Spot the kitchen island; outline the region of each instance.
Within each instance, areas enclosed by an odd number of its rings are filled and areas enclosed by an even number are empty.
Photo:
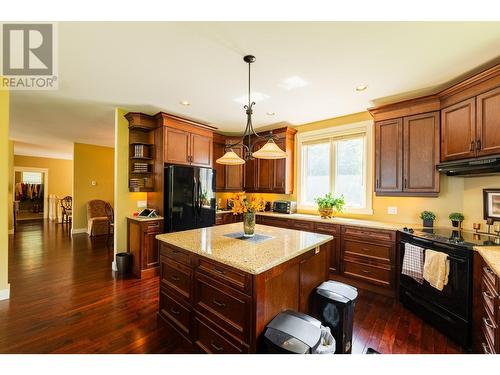
[[[159,321],[175,331],[182,345],[181,351],[215,353],[253,353],[260,352],[262,335],[266,325],[280,312],[287,309],[308,313],[313,290],[328,277],[329,258],[327,243],[332,240],[332,236],[256,224],[256,236],[252,239],[241,239],[242,223],[230,224],[159,235],[155,237],[160,241],[160,303],[158,315]]]

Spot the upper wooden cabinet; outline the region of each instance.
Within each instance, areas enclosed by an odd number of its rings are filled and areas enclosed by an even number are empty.
[[[229,144],[236,143],[238,139],[226,137],[218,134],[214,134],[213,153],[213,164],[216,171],[216,191],[220,192],[227,191],[244,191],[244,165],[229,166],[216,163],[216,160],[224,155],[226,145]],[[235,153],[242,157],[243,157],[243,152],[242,147],[237,146],[232,148]]]
[[[475,124],[476,108],[475,97],[458,103],[441,110],[441,161],[448,161],[473,157],[475,156],[476,144],[476,133]]]
[[[408,196],[417,195],[436,195],[439,191],[439,176],[436,170],[436,166],[439,162],[439,112],[435,111],[428,113],[375,122],[375,190],[378,195],[404,195]]]
[[[476,136],[477,156],[483,156],[496,154],[500,154],[500,87],[499,87],[477,96],[476,101],[477,109]]]

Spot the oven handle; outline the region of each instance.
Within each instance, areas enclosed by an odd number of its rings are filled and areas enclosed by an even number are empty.
[[[424,243],[430,244],[438,248],[441,247],[450,250],[454,250],[453,247],[443,244],[436,244],[433,242],[428,240],[422,239],[419,238],[417,241]],[[458,258],[447,254],[449,259],[456,261],[460,263],[466,263],[466,260],[462,258]],[[406,243],[413,244],[417,246],[418,246],[418,242],[413,243],[408,241],[399,241],[402,243]]]

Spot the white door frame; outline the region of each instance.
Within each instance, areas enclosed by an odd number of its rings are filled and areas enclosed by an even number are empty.
[[[49,208],[48,194],[49,174],[49,169],[47,168],[28,167],[24,167],[14,166],[13,171],[14,175],[13,176],[13,198],[15,201],[15,184],[16,186],[15,177],[15,172],[40,172],[44,173],[44,205],[43,218],[47,220]]]

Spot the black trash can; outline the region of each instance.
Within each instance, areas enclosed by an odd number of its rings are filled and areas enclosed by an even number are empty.
[[[131,268],[132,262],[132,256],[131,254],[126,252],[121,252],[123,253],[117,253],[116,256],[116,263],[118,275],[124,276],[129,274]]]
[[[290,310],[287,310],[278,314],[266,327],[264,334],[264,340],[266,353],[279,354],[310,354],[314,348],[319,345],[321,337],[321,322],[311,316]]]
[[[334,281],[326,281],[319,286],[316,290],[313,311],[312,315],[321,321],[322,325],[329,327],[336,343],[336,347],[335,354],[350,354],[352,350],[352,342],[353,322],[355,305],[358,293],[355,287],[342,283]]]

